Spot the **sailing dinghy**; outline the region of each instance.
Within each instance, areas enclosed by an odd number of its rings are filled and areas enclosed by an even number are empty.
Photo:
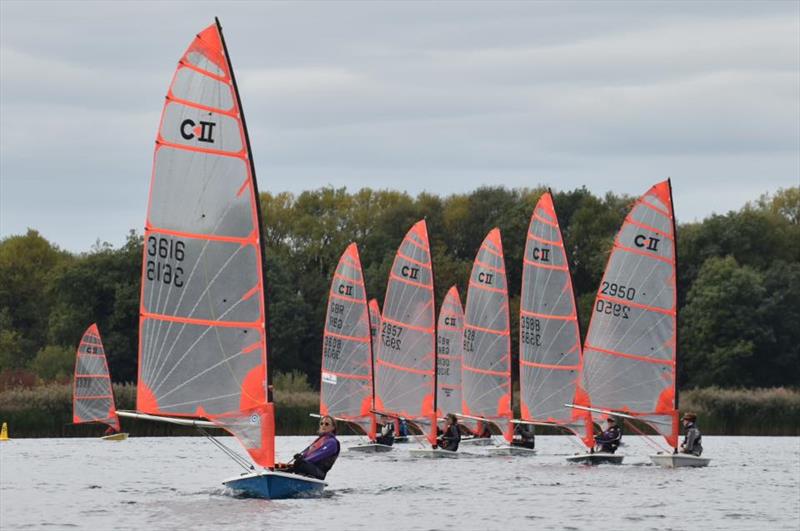
[[[677,337],[676,235],[671,183],[667,180],[653,186],[635,202],[615,240],[602,281],[597,293],[590,326],[585,342],[583,382],[593,411],[641,422],[651,427],[666,440],[675,456],[666,453],[652,456],[654,463],[666,466],[683,466],[688,461],[699,467],[708,464],[708,459],[678,453],[678,425],[676,375]]]
[[[234,435],[247,451],[254,464],[208,436],[244,469],[245,473],[222,483],[245,496],[275,499],[322,492],[325,481],[273,470],[275,429],[273,397],[268,377],[268,338],[261,215],[251,150],[238,90],[219,21],[198,34],[180,60],[169,88],[157,135],[144,239],[140,318],[137,412],[119,413],[129,416],[204,428],[222,428]]]
[[[519,324],[520,366],[520,423],[555,426],[567,430],[577,436],[589,450],[594,447],[591,414],[564,405],[569,402],[586,405],[585,394],[579,385],[583,360],[577,310],[567,255],[551,192],[547,191],[541,196],[534,209],[529,224],[523,261]]]
[[[462,368],[462,400],[461,417],[483,423],[493,423],[501,432],[507,443],[511,442],[513,435],[512,412],[511,351],[508,295],[502,242],[499,229],[494,228],[487,234],[476,255],[469,280],[465,311]]]
[[[462,405],[461,380],[461,360],[463,355],[464,313],[456,285],[452,286],[448,292],[440,309],[439,317],[437,325],[437,398],[438,418],[442,419],[449,413],[460,414]],[[494,444],[492,438],[468,436],[461,439],[460,445],[489,445]]]
[[[97,325],[93,323],[84,333],[77,350],[73,384],[73,423],[77,424],[94,422],[106,424],[116,432],[102,437],[103,440],[116,441],[122,441],[128,439],[128,434],[121,432],[120,423],[116,409],[106,356]]]
[[[436,329],[434,299],[434,279],[426,220],[420,220],[408,231],[398,249],[390,272],[382,311],[380,336],[375,357],[375,412],[394,418],[403,419],[416,426],[427,438],[431,445],[435,446],[437,437],[436,396]],[[414,456],[434,455],[445,451],[432,448],[411,451]]]
[[[371,329],[368,306],[359,254],[356,243],[351,243],[342,255],[334,273],[330,288],[323,340],[321,375],[320,415],[331,415],[337,420],[354,426],[369,437],[370,443],[350,447],[349,451],[372,452],[386,452],[392,450],[392,446],[376,443],[376,422],[373,403]]]

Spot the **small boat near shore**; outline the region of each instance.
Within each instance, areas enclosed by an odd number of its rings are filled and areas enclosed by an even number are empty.
[[[73,382],[73,424],[94,423],[106,424],[113,433],[100,437],[103,441],[123,441],[128,438],[128,434],[121,431],[120,421],[117,413],[104,346],[102,342],[97,324],[93,324],[86,329],[77,348]]]

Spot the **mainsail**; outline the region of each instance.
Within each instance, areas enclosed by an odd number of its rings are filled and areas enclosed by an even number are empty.
[[[97,325],[93,323],[84,333],[77,350],[73,386],[73,423],[101,422],[110,426],[119,432],[120,424],[116,410],[106,357]]]
[[[333,276],[329,296],[324,331],[322,355],[320,413],[344,419],[360,426],[371,439],[375,438],[375,419],[373,414],[371,333],[366,293],[358,250],[355,243],[351,243],[341,257]]]
[[[546,191],[540,198],[531,217],[523,259],[519,330],[520,338],[520,406],[522,420],[557,424],[573,431],[589,447],[593,446],[591,415],[587,412],[571,408],[564,404],[589,405],[579,384],[583,361],[577,312],[568,261],[551,193]]]
[[[461,413],[461,362],[463,346],[464,314],[458,291],[456,286],[452,286],[448,292],[440,309],[437,330],[437,355],[438,359],[437,380],[437,402],[438,414],[440,418],[449,413]]]
[[[375,359],[375,401],[377,410],[408,419],[421,427],[433,445],[436,440],[436,344],[433,273],[428,235],[425,221],[421,220],[410,229],[399,247],[389,275],[381,322],[381,332]]]
[[[157,136],[144,239],[141,299],[137,409],[148,414],[207,418],[235,435],[258,465],[274,467],[274,415],[271,397],[267,390],[267,340],[263,258],[258,194],[248,136],[235,79],[218,22],[199,33],[182,56],[168,91]]]
[[[654,186],[637,200],[624,222],[615,240],[602,281],[597,293],[590,326],[585,342],[583,382],[593,408],[628,413],[649,424],[665,437],[671,446],[677,447],[678,429],[675,386],[676,350],[676,282],[675,227],[670,181],[664,181]]]
[[[464,320],[464,333],[462,367],[462,413],[487,419],[499,425],[507,442],[513,438],[512,410],[511,365],[509,313],[506,273],[500,231],[496,228],[491,230],[482,243],[475,259],[470,277]]]

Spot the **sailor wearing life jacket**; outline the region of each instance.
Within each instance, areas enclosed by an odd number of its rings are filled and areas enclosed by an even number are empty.
[[[685,431],[685,437],[680,449],[681,453],[691,454],[699,457],[702,453],[701,434],[696,425],[696,414],[687,412],[682,416],[682,421]]]
[[[615,453],[620,444],[622,434],[621,430],[613,417],[608,417],[606,423],[606,430],[601,434],[594,437],[598,452]]]
[[[294,455],[293,463],[288,464],[276,463],[276,469],[313,477],[319,479],[323,479],[336,461],[340,451],[340,445],[335,435],[336,431],[336,424],[333,417],[326,415],[320,418],[319,430],[317,439],[300,453]]]
[[[443,434],[437,441],[439,447],[444,450],[457,451],[461,438],[456,415],[450,412],[446,417],[446,425]]]
[[[382,425],[380,433],[376,439],[375,442],[383,445],[392,446],[394,442],[394,423],[392,420],[382,417],[381,421]]]

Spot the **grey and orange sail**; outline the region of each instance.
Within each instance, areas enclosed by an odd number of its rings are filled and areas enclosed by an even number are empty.
[[[200,32],[181,57],[169,87],[157,134],[145,229],[142,275],[137,410],[160,416],[205,418],[234,434],[258,465],[274,467],[274,412],[267,376],[267,335],[263,248],[257,187],[247,131],[235,79],[218,22]]]
[[[569,407],[569,403],[586,407],[589,403],[580,384],[583,362],[578,316],[567,255],[551,192],[546,192],[541,196],[532,213],[528,229],[523,261],[519,322],[520,354],[520,407],[522,420],[537,423],[553,424],[570,430],[590,448],[594,446],[591,416],[589,412]]]
[[[365,287],[358,249],[356,243],[351,243],[342,255],[333,274],[329,295],[323,339],[321,378],[320,414],[333,416],[358,425],[371,440],[375,440],[376,428],[373,400],[372,348],[370,319]]]
[[[653,186],[635,202],[616,237],[595,301],[589,330],[584,345],[583,385],[593,408],[632,415],[654,428],[674,448],[678,443],[678,426],[676,386],[677,336],[676,236],[671,186],[668,180]]]
[[[461,372],[461,365],[463,350],[464,313],[457,287],[453,285],[448,292],[440,308],[437,329],[437,354],[438,358],[437,377],[437,403],[438,417],[442,418],[449,413],[460,413],[462,397]]]
[[[92,324],[84,333],[77,349],[73,383],[73,420],[74,424],[97,422],[105,424],[120,432],[120,422],[117,414],[106,356],[98,328],[96,324]]]
[[[375,358],[375,410],[406,419],[420,427],[432,445],[436,442],[437,433],[436,418],[436,329],[434,299],[434,283],[429,240],[425,220],[420,220],[408,231],[398,249],[390,271],[381,319],[381,326]]]
[[[503,248],[499,229],[493,228],[482,243],[474,261],[470,277],[464,319],[464,331],[462,369],[462,414],[485,419],[499,426],[505,439],[510,442],[513,437],[512,387],[511,380],[511,349],[508,293]]]

